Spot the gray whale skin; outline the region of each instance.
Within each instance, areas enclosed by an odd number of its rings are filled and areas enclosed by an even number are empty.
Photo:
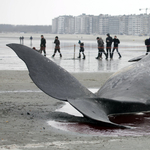
[[[145,112],[150,111],[150,55],[145,56],[144,58],[137,62],[113,74],[99,90],[97,93],[90,92],[87,88],[80,84],[78,80],[75,78],[68,72],[62,68],[46,57],[42,55],[36,51],[26,46],[18,44],[12,44],[14,43],[6,45],[14,50],[18,57],[24,61],[29,71],[29,75],[33,81],[37,86],[37,87],[50,96],[60,100],[69,102],[71,105],[86,117],[94,121],[99,124],[102,124],[106,126],[116,127],[123,128],[129,128],[123,125],[114,123],[109,120],[109,115],[115,115],[119,114]]]

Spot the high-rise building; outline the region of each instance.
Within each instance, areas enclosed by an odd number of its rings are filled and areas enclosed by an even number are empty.
[[[58,19],[58,28],[57,33],[60,34],[64,34],[65,32],[65,16],[59,16]]]
[[[52,20],[52,33],[67,34],[103,34],[101,35],[109,33],[112,34],[117,34],[136,35],[150,35],[150,14],[132,15],[123,15],[117,16],[105,15],[101,14],[98,16],[97,16],[82,14],[83,15],[75,16],[76,17],[70,16],[60,16]]]
[[[58,27],[58,18],[54,18],[52,21],[52,33],[57,33]]]
[[[109,24],[108,26],[109,18],[111,16],[107,15],[100,15],[99,18],[99,34],[103,34],[101,35],[109,33]]]
[[[119,25],[120,27],[119,20],[120,16],[110,16],[108,20],[108,29],[110,30],[108,30],[110,34],[119,34]]]
[[[81,18],[82,17],[78,16],[76,17],[75,18],[75,34],[80,34],[81,32]]]
[[[128,34],[128,16],[124,15],[122,16],[120,16],[119,19],[119,34],[124,35],[124,34]]]
[[[75,32],[75,17],[70,17],[69,20],[69,26],[68,33],[70,34],[74,34]]]

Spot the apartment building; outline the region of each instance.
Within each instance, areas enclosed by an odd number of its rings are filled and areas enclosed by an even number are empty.
[[[132,15],[121,15],[117,16],[105,15],[101,14],[98,16],[82,14],[83,15],[72,17],[74,16],[60,16],[52,20],[52,33],[65,34],[100,34],[102,35],[108,33],[113,34],[117,34],[136,35],[150,35],[150,14]]]
[[[56,19],[52,19],[52,33],[57,33],[58,27],[58,18],[54,18]]]

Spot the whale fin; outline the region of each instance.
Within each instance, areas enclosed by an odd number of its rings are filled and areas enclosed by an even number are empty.
[[[94,120],[98,122],[99,123],[103,124],[107,126],[123,128],[130,128],[132,127],[117,124],[110,121],[106,113],[108,111],[104,108],[106,107],[101,103],[101,99],[89,98],[80,98],[76,99],[68,99],[68,102],[81,113],[85,116]]]
[[[68,102],[85,116],[98,122],[109,125],[110,126],[124,128],[126,127],[121,125],[114,123],[110,121],[107,115],[107,112],[101,103],[96,100],[96,96],[85,87],[81,85],[77,79],[73,77],[70,73],[65,70],[46,57],[41,55],[41,54],[34,50],[26,46],[18,44],[8,44],[7,46],[14,50],[20,59],[22,59],[25,63],[29,71],[29,74],[34,83],[44,92],[50,96],[56,98],[60,100],[68,101]]]
[[[50,96],[58,99],[66,101],[68,98],[72,99],[80,97],[93,97],[93,93],[89,91],[86,87],[82,86],[76,78],[75,78],[68,72],[62,68],[46,57],[42,55],[36,51],[26,46],[19,44],[8,44],[7,46],[14,50],[15,52],[19,57],[21,59],[24,61],[29,71],[29,74],[34,83],[44,92]]]

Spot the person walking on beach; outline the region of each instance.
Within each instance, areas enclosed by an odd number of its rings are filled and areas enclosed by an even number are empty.
[[[41,37],[41,42],[40,47],[40,51],[41,55],[43,50],[44,53],[44,56],[46,56],[46,40],[42,34]]]
[[[96,59],[100,59],[98,58],[102,59],[102,53],[104,53],[106,57],[106,54],[104,50],[104,43],[101,37],[97,37],[96,40],[97,38],[98,48],[98,57],[97,55]]]
[[[79,55],[78,59],[79,58],[81,58],[81,51],[83,55],[83,59],[85,59],[84,48],[84,43],[83,42],[81,43],[80,39],[78,43],[80,44]]]
[[[118,50],[118,45],[120,42],[120,40],[116,37],[118,36],[114,36],[113,42],[114,44],[112,52],[112,56],[111,56],[113,59],[113,55],[115,50],[115,48],[119,56],[120,59],[121,57],[121,55]]]
[[[147,50],[146,54],[147,56],[150,51],[150,38],[149,38],[145,40],[145,44],[147,48]]]
[[[56,36],[54,41],[55,45],[54,54],[52,56],[53,58],[58,50],[59,53],[61,58],[62,56],[62,55],[60,51],[60,41],[58,40],[58,36]]]
[[[108,54],[110,54],[110,58],[112,58],[111,54],[112,56],[111,52],[112,38],[108,32],[106,40],[106,51],[107,51],[106,55],[106,59],[108,59]]]

